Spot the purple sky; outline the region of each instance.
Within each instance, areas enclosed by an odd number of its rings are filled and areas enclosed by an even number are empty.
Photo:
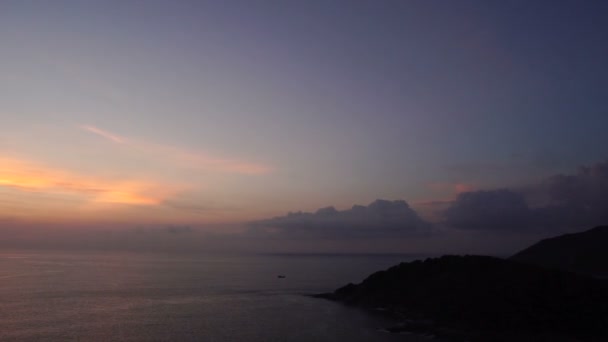
[[[332,205],[341,212],[356,204],[368,205],[376,199],[405,200],[425,220],[435,225],[444,218],[440,211],[465,192],[506,188],[525,191],[526,205],[535,206],[531,188],[553,174],[575,174],[580,165],[594,165],[607,157],[608,127],[608,2],[597,1],[246,1],[0,1],[0,217],[6,222],[62,226],[174,224],[195,225],[258,222],[293,211],[311,212]]]

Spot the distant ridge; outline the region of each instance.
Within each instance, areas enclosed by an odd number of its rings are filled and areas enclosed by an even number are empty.
[[[602,277],[608,277],[608,226],[599,226],[583,232],[563,235],[543,240],[529,247],[510,257],[511,260],[539,265],[543,267],[568,271]]]

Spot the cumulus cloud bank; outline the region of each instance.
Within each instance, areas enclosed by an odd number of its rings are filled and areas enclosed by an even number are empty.
[[[587,227],[596,225],[608,223],[608,160],[593,165],[580,167],[576,173],[568,175],[559,174],[550,177],[538,183],[519,189],[504,189],[461,193],[453,203],[444,212],[445,223],[449,226],[462,229],[513,230],[527,230],[532,231],[550,229]]]
[[[284,216],[252,222],[250,232],[260,234],[272,234],[282,237],[305,238],[372,238],[427,235],[431,232],[431,225],[422,219],[418,215],[406,202],[401,200],[391,201],[378,199],[367,206],[354,205],[351,209],[340,211],[331,206],[319,209],[315,213],[299,212],[291,212]]]

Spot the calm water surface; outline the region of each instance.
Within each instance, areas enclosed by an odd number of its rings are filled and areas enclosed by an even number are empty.
[[[429,341],[425,337],[383,333],[378,330],[393,323],[386,319],[328,301],[310,298],[302,295],[330,291],[349,282],[358,282],[373,272],[413,258],[406,256],[315,256],[289,255],[257,256],[182,256],[153,254],[103,253],[72,253],[16,251],[0,252],[0,341],[290,341]],[[286,274],[286,279],[278,279],[277,274]]]

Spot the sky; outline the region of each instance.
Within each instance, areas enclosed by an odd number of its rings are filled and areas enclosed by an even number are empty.
[[[320,250],[357,250],[375,238],[372,250],[434,250],[471,247],[469,235],[474,230],[479,246],[492,239],[492,247],[516,239],[503,232],[525,229],[536,237],[607,221],[599,213],[608,207],[601,197],[607,188],[608,60],[608,4],[604,1],[184,1],[10,1],[0,1],[0,224],[22,242],[45,238],[53,231],[62,243],[77,230],[82,235],[99,228],[142,232],[153,226],[170,235],[188,235],[192,229],[206,229],[206,240],[245,246],[255,241],[311,239],[307,246],[323,246]],[[395,234],[412,243],[392,244]],[[568,218],[557,217],[555,212],[570,212]],[[4,246],[19,245],[7,237]]]

